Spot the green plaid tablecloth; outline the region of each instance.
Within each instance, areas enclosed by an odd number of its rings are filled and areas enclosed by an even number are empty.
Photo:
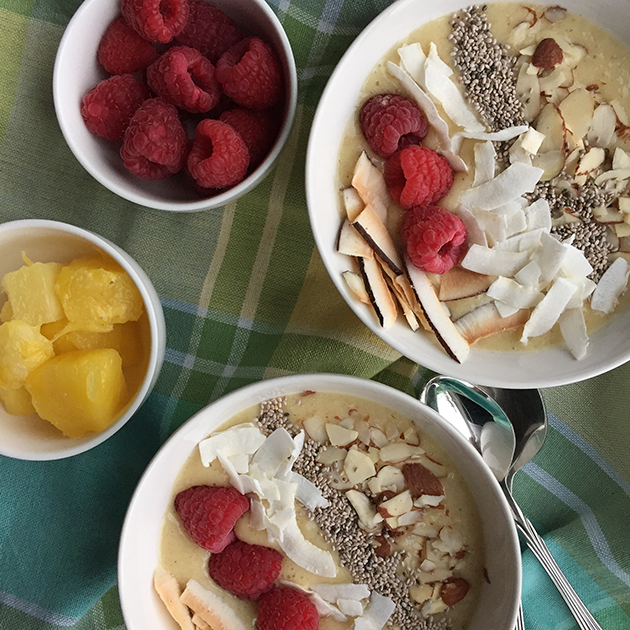
[[[184,215],[146,209],[120,199],[92,179],[78,163],[63,140],[54,115],[51,84],[55,53],[65,27],[80,0],[0,0],[0,221],[28,218],[59,219],[100,233],[127,250],[149,274],[161,298],[168,328],[166,359],[157,386],[145,405],[119,433],[93,451],[57,462],[26,462],[0,457],[0,630],[50,630],[61,627],[82,630],[124,630],[116,586],[116,555],[121,524],[131,493],[150,458],[177,427],[209,402],[238,387],[264,378],[299,372],[328,371],[373,378],[413,394],[418,392],[429,373],[391,350],[365,328],[337,294],[314,247],[305,204],[304,165],[309,128],[319,96],[330,73],[351,41],[389,2],[379,0],[270,0],[294,47],[299,79],[298,111],[292,133],[276,167],[256,190],[225,208]],[[630,629],[630,426],[630,364],[584,383],[543,391],[550,414],[550,434],[542,451],[515,479],[515,491],[522,508],[544,536],[555,557],[605,630]],[[523,551],[525,620],[528,630],[563,630],[577,627],[556,591],[529,551]]]

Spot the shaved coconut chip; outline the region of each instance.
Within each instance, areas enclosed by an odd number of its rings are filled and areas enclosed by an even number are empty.
[[[626,168],[622,169],[605,171],[595,179],[596,185],[600,185],[605,182],[611,179],[624,180],[630,178],[630,168]]]
[[[218,457],[220,451],[226,458],[236,454],[253,455],[264,442],[266,438],[257,425],[250,423],[244,423],[220,432],[205,439],[199,443],[199,451],[202,464],[206,467]]]
[[[266,528],[268,520],[264,507],[260,500],[252,499],[250,502],[250,523],[254,526],[256,530],[260,531]]]
[[[616,135],[615,131],[617,122],[617,118],[613,107],[607,103],[601,103],[595,110],[592,119],[590,128],[587,134],[587,140],[591,146],[606,148],[610,147],[616,141]],[[615,167],[613,161],[613,169]]]
[[[249,468],[249,456],[243,453],[239,453],[229,456],[228,458],[234,467],[237,473],[244,474],[248,472]]]
[[[507,318],[512,316],[516,314],[520,309],[517,308],[504,303],[496,299],[494,303],[502,318]]]
[[[484,246],[488,245],[487,239],[483,230],[476,219],[470,211],[460,206],[459,206],[452,212],[461,219],[467,228],[468,236],[468,245],[476,244]]]
[[[521,284],[527,286],[537,287],[539,283],[541,274],[540,266],[534,261],[531,261],[515,274],[514,278]]]
[[[449,78],[453,71],[439,58],[435,44],[431,41],[430,50],[425,63],[425,86],[427,90],[435,99],[439,101],[447,115],[455,124],[469,132],[485,132],[485,127],[479,122],[458,88]]]
[[[378,262],[368,259],[358,258],[359,267],[371,302],[380,324],[384,328],[388,328],[397,320],[398,312],[394,300],[386,282]]]
[[[488,288],[488,295],[492,298],[517,309],[534,307],[542,298],[544,294],[530,286],[523,286],[514,280],[504,277],[500,277]]]
[[[344,207],[346,211],[347,219],[350,221],[354,220],[362,210],[365,205],[358,192],[354,187],[349,187],[343,190],[343,197]]]
[[[374,251],[392,270],[397,275],[403,274],[403,264],[393,240],[385,225],[372,205],[368,204],[354,221],[352,225],[368,244],[372,247]]]
[[[474,216],[479,226],[484,232],[486,236],[486,243],[477,243],[483,246],[487,246],[493,244],[500,243],[506,239],[507,229],[507,221],[505,216],[496,214],[495,212],[483,210],[474,210]]]
[[[439,300],[444,301],[457,300],[478,295],[487,290],[494,280],[494,277],[475,273],[464,268],[458,265],[452,268],[442,276],[439,289]]]
[[[529,316],[529,310],[520,310],[512,315],[502,317],[497,308],[494,302],[490,302],[474,309],[455,321],[455,325],[467,341],[471,344],[478,340],[499,332],[515,328],[523,325]]]
[[[373,208],[383,222],[386,222],[390,197],[383,175],[379,169],[372,163],[366,153],[363,151],[355,166],[352,182],[352,186],[356,189],[364,204],[371,204]]]
[[[369,603],[362,617],[355,618],[354,630],[381,630],[385,625],[391,616],[395,609],[396,605],[393,600],[372,590]]]
[[[313,510],[318,507],[329,507],[329,501],[324,497],[319,488],[305,477],[293,471],[291,471],[286,480],[297,485],[296,494],[296,499],[308,509]]]
[[[545,136],[532,127],[530,127],[526,132],[521,135],[517,141],[521,145],[523,149],[532,154],[537,153]]]
[[[477,132],[471,132],[465,131],[454,134],[452,138],[453,148],[454,151],[458,152],[462,142],[465,139],[470,139],[482,141],[490,141],[494,142],[510,140],[524,133],[529,129],[528,125],[520,125],[493,132],[487,132],[483,131]]]
[[[461,264],[465,268],[475,272],[488,275],[512,277],[528,262],[529,256],[529,252],[521,252],[503,251],[495,249],[486,248],[478,245],[472,245],[469,249]]]
[[[407,257],[405,257],[406,266],[409,279],[427,319],[441,344],[452,358],[461,363],[467,358],[469,351],[469,346],[456,328],[444,310],[443,305],[438,299],[434,289],[424,272],[415,267]]]
[[[540,279],[544,282],[551,282],[557,274],[567,254],[567,246],[548,234],[542,232],[541,237],[541,246],[534,254],[532,259],[536,261],[542,271]]]
[[[626,289],[630,272],[630,266],[624,258],[620,257],[615,260],[602,276],[591,298],[591,308],[606,313],[611,313],[614,309],[618,301],[619,297]]]
[[[364,610],[362,605],[360,601],[349,599],[343,599],[341,598],[337,600],[337,604],[341,612],[348,616],[353,617],[358,617],[362,615]]]
[[[520,163],[510,165],[506,170],[498,174],[493,180],[464,192],[461,198],[461,205],[469,209],[476,208],[487,210],[492,210],[520,197],[524,194],[532,191],[543,173],[542,169]]]
[[[278,542],[281,548],[289,558],[301,567],[310,572],[323,577],[335,577],[337,572],[335,563],[330,553],[318,547],[306,539],[302,533],[295,519],[295,512],[293,512],[293,517],[285,523],[282,529],[283,539]]]
[[[575,284],[568,280],[563,278],[557,278],[545,296],[535,308],[524,327],[521,342],[527,344],[529,338],[539,336],[549,331],[555,324],[572,296],[575,292],[577,288]]]
[[[527,224],[527,230],[532,231],[541,228],[546,232],[550,232],[552,224],[551,214],[549,204],[546,199],[540,198],[530,205],[526,210]]]
[[[371,247],[353,226],[347,218],[343,223],[337,241],[337,252],[347,255],[357,257],[372,258],[374,255],[374,251]]]
[[[345,583],[335,583],[333,584],[312,584],[311,587],[313,591],[321,596],[325,600],[329,602],[335,602],[340,599],[359,601],[370,597],[371,591],[365,584]]]
[[[524,211],[519,207],[515,207],[505,214],[506,220],[506,236],[509,237],[522,232],[527,229],[527,219]]]
[[[534,230],[521,233],[504,240],[504,241],[497,243],[494,247],[495,250],[500,251],[530,252],[540,247],[542,234],[544,231],[541,227]]]
[[[433,129],[437,135],[440,146],[440,152],[450,164],[454,171],[459,172],[465,172],[469,169],[466,164],[451,148],[451,139],[449,133],[448,125],[440,115],[434,103],[416,82],[400,67],[392,62],[388,62],[387,66],[390,74],[399,80],[415,101],[424,114],[428,123]]]
[[[233,465],[228,458],[219,451],[215,459],[218,459],[222,467],[228,476],[231,485],[242,494],[245,494],[253,489],[249,486],[246,490],[244,483],[250,478],[246,476],[240,476]]]
[[[559,319],[559,324],[562,336],[569,350],[577,360],[582,359],[586,354],[589,343],[588,335],[583,313],[582,308],[569,308],[564,311]]]
[[[474,147],[475,171],[473,186],[477,186],[486,182],[494,178],[496,165],[496,151],[491,141],[477,142]]]
[[[414,43],[403,46],[397,50],[405,70],[414,80],[421,87],[425,88],[425,67],[427,59],[420,43]]]
[[[253,468],[255,465],[261,472],[269,477],[273,477],[277,475],[281,476],[291,467],[297,456],[294,452],[296,447],[293,439],[286,429],[279,427],[272,432],[266,439],[254,456],[251,463]]]
[[[593,269],[590,263],[581,250],[571,245],[565,245],[566,249],[566,254],[561,266],[562,273],[567,277],[576,278],[585,278],[592,273]]]
[[[370,299],[361,276],[351,271],[342,271],[342,276],[350,289],[361,302],[367,304],[371,304]]]
[[[567,304],[566,309],[579,308],[583,306],[584,302],[593,292],[597,285],[591,280],[587,278],[578,278],[567,276],[577,287],[576,291]]]
[[[318,594],[302,586],[288,580],[280,579],[277,582],[281,585],[297,590],[307,597],[315,606],[320,616],[329,616],[338,621],[346,621],[347,617],[334,605],[326,601]]]

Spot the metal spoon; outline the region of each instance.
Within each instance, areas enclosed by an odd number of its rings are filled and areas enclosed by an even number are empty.
[[[507,417],[513,426],[515,438],[514,456],[501,478],[501,472],[493,469],[511,509],[517,526],[528,546],[553,581],[582,630],[603,630],[579,597],[554,559],[542,538],[514,500],[512,493],[512,478],[542,447],[547,431],[547,418],[544,403],[538,390],[510,390],[477,386],[449,377],[438,376],[430,380],[425,386],[420,398],[422,402],[432,407],[461,431],[462,419],[469,430],[462,431],[484,456],[482,443],[470,437],[480,434],[487,423],[489,413],[502,427]],[[521,609],[516,629],[523,628]],[[479,406],[488,413],[483,413]]]

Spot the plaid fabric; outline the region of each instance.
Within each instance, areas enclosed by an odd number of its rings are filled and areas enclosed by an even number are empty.
[[[225,208],[185,215],[149,210],[121,200],[92,179],[76,161],[62,138],[54,114],[51,83],[55,53],[65,26],[79,4],[78,0],[0,0],[0,221],[43,217],[68,222],[100,233],[127,250],[148,273],[162,299],[168,330],[166,360],[155,390],[140,411],[118,434],[91,452],[58,462],[23,462],[0,457],[0,629],[5,630],[50,630],[63,627],[79,630],[124,629],[116,588],[116,556],[119,532],[130,496],[149,459],[176,428],[209,402],[245,384],[283,374],[320,371],[346,373],[374,379],[416,395],[430,373],[398,355],[367,330],[339,297],[316,252],[307,218],[304,187],[304,159],[311,120],[325,82],[346,48],[365,26],[389,4],[384,0],[271,0],[295,50],[300,89],[296,123],[277,166],[256,190]],[[630,509],[630,432],[627,425],[629,365],[578,385],[544,391],[550,415],[548,444],[514,481],[517,499],[547,540],[555,557],[605,629],[630,628],[630,550],[628,528]],[[577,627],[554,588],[529,552],[524,551],[524,599],[527,630]]]

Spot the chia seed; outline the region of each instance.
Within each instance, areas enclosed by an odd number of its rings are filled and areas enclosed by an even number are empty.
[[[405,630],[444,630],[448,627],[445,619],[424,618],[409,595],[407,579],[398,575],[397,568],[402,558],[401,552],[396,552],[387,557],[376,556],[374,536],[361,529],[356,512],[343,491],[331,487],[327,468],[316,460],[323,446],[306,436],[303,447],[292,469],[317,486],[329,503],[329,507],[307,510],[308,517],[317,523],[325,539],[338,552],[340,565],[349,570],[355,583],[364,584],[382,595],[390,597],[397,605],[388,622],[388,626],[396,626]],[[294,436],[300,432],[284,409],[286,398],[274,398],[260,403],[259,417],[255,419],[267,435],[280,426]]]

